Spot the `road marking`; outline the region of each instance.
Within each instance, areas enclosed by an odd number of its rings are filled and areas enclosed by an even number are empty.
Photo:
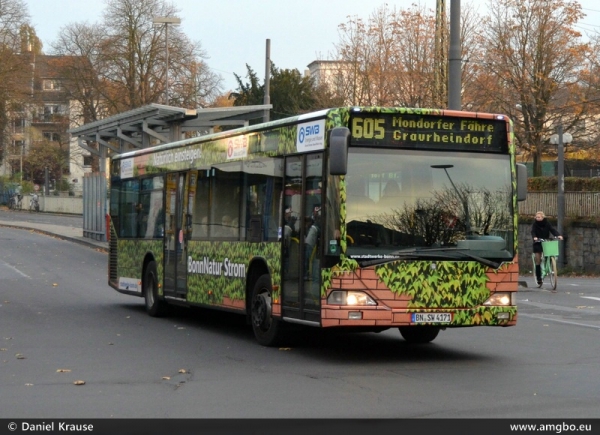
[[[600,301],[600,297],[596,297],[584,296],[580,296],[583,298],[589,299],[596,300]]]
[[[596,329],[600,330],[600,326],[596,325],[592,325],[583,323],[574,322],[546,317],[538,315],[519,313],[519,317],[525,317],[552,322],[561,323],[570,325]]]
[[[31,277],[20,271],[20,270],[13,266],[5,262],[3,262],[4,265],[9,268],[16,272],[22,276],[26,278],[31,279]]]

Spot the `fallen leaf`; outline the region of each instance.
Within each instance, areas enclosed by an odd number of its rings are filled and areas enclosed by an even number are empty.
[[[59,285],[57,283],[53,283],[54,288],[55,287]]]
[[[25,359],[27,358],[23,355],[18,353],[15,355],[17,359]]]
[[[60,373],[67,373],[72,371],[69,369],[58,369],[57,372]]]
[[[163,375],[162,380],[169,380],[172,378],[169,376],[164,376]]]
[[[30,383],[26,383],[25,386],[32,386],[34,385]]]
[[[280,351],[288,351],[292,349],[288,347],[283,347],[285,348],[279,348]]]
[[[77,380],[72,383],[75,385],[85,385],[85,381],[81,380]]]
[[[189,372],[185,369],[179,369],[179,371],[177,372],[182,373],[187,373]]]
[[[0,348],[0,351],[6,351],[9,349],[5,348]]]

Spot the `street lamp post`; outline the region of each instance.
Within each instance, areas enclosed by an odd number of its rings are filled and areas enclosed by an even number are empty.
[[[23,165],[24,147],[24,142],[22,142],[20,148],[20,176],[21,186],[23,182]]]
[[[165,29],[165,36],[166,56],[165,65],[166,63],[165,80],[165,104],[168,105],[169,103],[169,50],[168,33],[168,29],[169,25],[178,25],[181,23],[181,19],[176,17],[153,17],[153,25],[164,25]]]
[[[573,137],[568,133],[563,133],[563,125],[559,124],[557,127],[557,134],[552,135],[550,139],[550,144],[557,144],[558,148],[557,152],[558,156],[558,166],[557,170],[558,174],[557,213],[557,230],[564,238],[563,231],[563,225],[565,210],[564,181],[564,143],[571,143]],[[565,265],[564,246],[564,239],[563,242],[563,246],[560,247],[558,261],[562,269]],[[559,245],[561,242],[559,239]]]

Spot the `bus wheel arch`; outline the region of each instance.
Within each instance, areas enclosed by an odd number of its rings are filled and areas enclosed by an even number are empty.
[[[153,257],[147,256],[144,261],[143,271],[142,288],[143,298],[144,296],[146,310],[149,315],[153,317],[161,317],[166,315],[167,307],[167,303],[158,295],[158,284],[159,282],[156,263]]]
[[[440,331],[440,327],[432,326],[402,326],[398,328],[401,334],[405,341],[412,344],[423,344],[428,343],[432,341],[436,338]]]

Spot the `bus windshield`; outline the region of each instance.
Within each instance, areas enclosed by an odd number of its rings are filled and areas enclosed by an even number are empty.
[[[415,253],[423,251],[452,253],[454,257],[464,251],[464,259],[474,256],[501,261],[512,260],[514,254],[512,189],[510,159],[508,155],[456,152],[350,148],[346,180],[346,213],[347,255],[358,260],[364,260],[399,256],[403,251]]]

